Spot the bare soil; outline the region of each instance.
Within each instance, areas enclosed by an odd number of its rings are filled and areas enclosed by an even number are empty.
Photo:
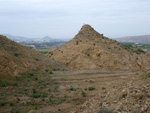
[[[52,73],[54,74],[44,73],[38,73],[38,70],[35,75],[38,79],[36,80],[32,77],[24,77],[23,79],[16,81],[18,82],[18,86],[14,86],[9,84],[5,87],[0,87],[0,113],[25,113],[31,111],[29,110],[34,110],[38,113],[69,113],[73,112],[78,113],[82,112],[81,108],[81,106],[84,112],[88,113],[87,108],[83,109],[83,105],[92,99],[101,96],[99,95],[104,96],[103,99],[99,99],[98,102],[99,104],[107,100],[103,100],[105,99],[109,92],[116,89],[120,94],[122,90],[117,90],[119,86],[132,82],[133,80],[135,81],[139,79],[142,72],[136,72],[120,70],[111,70],[104,69],[100,70],[91,70],[69,71],[56,71]],[[97,106],[93,105],[96,107],[95,111],[90,113],[95,113],[96,111],[100,109],[100,105]],[[112,94],[113,98],[115,95],[113,92]]]

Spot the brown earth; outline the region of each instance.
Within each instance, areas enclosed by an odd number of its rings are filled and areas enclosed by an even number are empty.
[[[137,72],[136,75],[132,75],[132,79],[129,79],[130,77],[127,78],[130,80],[126,82],[123,82],[119,85],[113,85],[111,82],[112,86],[109,90],[103,92],[87,101],[81,106],[77,108],[73,111],[70,113],[150,113],[150,76],[150,72],[145,74],[144,74],[141,76],[137,75],[139,74]],[[121,80],[117,81],[120,82],[120,81]]]
[[[131,46],[127,45],[123,45],[113,40],[107,38],[97,32],[89,25],[84,25],[76,36],[70,41],[64,45],[50,52],[49,52],[48,56],[57,60],[61,62],[67,66],[73,69],[95,69],[99,68],[99,69],[103,68],[112,69],[123,69],[130,70],[128,69],[137,70],[146,70],[150,68],[150,63],[149,56],[142,51],[141,48]]]
[[[6,80],[10,81],[14,79],[13,78],[16,76],[22,75],[20,74],[25,73],[33,72],[33,71],[38,69],[43,70],[47,70],[45,69],[51,70],[53,66],[54,67],[64,67],[61,64],[53,60],[51,60],[46,57],[39,52],[32,50],[17,43],[8,39],[4,36],[0,35],[0,80]]]
[[[42,74],[40,75],[38,71],[37,74],[38,80],[34,80],[33,78],[25,78],[18,82],[18,86],[14,86],[0,87],[0,94],[1,92],[0,101],[0,112],[5,113],[9,113],[12,111],[14,112],[25,113],[33,109],[37,113],[98,113],[100,111],[104,111],[101,113],[107,113],[105,109],[112,111],[108,113],[134,113],[132,112],[139,113],[149,113],[150,109],[150,95],[149,97],[150,91],[150,86],[149,82],[150,78],[145,78],[145,75],[142,79],[143,72],[137,72],[118,70],[110,70],[104,69],[102,70],[90,70],[68,71],[55,71],[54,74]]]

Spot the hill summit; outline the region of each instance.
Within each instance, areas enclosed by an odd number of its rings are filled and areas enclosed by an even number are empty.
[[[130,46],[132,45],[123,45],[114,40],[112,40],[106,37],[94,30],[91,26],[86,24],[87,25],[83,25],[81,29],[77,35],[70,41],[64,45],[50,52],[49,52],[48,56],[54,58],[69,67],[73,69],[90,69],[101,68],[120,69],[133,69],[138,70],[145,69],[149,68],[149,58],[141,48]]]

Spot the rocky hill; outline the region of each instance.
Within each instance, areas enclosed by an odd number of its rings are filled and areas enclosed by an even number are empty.
[[[115,39],[119,42],[123,42],[134,43],[146,44],[150,44],[150,35],[143,35],[141,36],[131,36],[119,38],[117,38]]]
[[[4,79],[11,80],[15,77],[13,76],[18,76],[22,74],[23,73],[27,73],[32,72],[36,70],[44,70],[48,69],[49,70],[53,68],[51,67],[64,67],[61,64],[53,60],[51,60],[46,57],[40,53],[38,52],[23,46],[15,42],[10,40],[4,36],[0,35],[0,80],[6,80]]]
[[[145,52],[140,48],[131,46],[132,45],[123,45],[119,43],[116,41],[109,39],[96,31],[89,25],[84,25],[76,36],[70,41],[64,45],[50,52],[49,52],[48,56],[57,60],[61,62],[67,66],[73,69],[90,69],[101,68],[120,69],[131,69],[136,70],[147,69],[150,67],[149,58]]]

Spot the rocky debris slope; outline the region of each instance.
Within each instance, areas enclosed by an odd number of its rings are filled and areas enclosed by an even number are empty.
[[[92,69],[99,68],[120,69],[124,69],[128,70],[131,69],[136,70],[149,69],[150,67],[149,58],[145,52],[140,48],[138,47],[134,47],[130,45],[123,45],[119,43],[116,41],[109,39],[96,31],[89,25],[84,25],[76,36],[70,41],[64,45],[54,50],[49,52],[47,55],[51,58],[53,58],[61,62],[67,66],[73,69]]]
[[[150,113],[150,73],[149,73],[145,75],[147,76],[137,76],[136,80],[133,80],[128,83],[119,85],[120,86],[112,86],[112,89],[108,91],[102,91],[104,92],[96,96],[88,101],[85,102],[81,107],[77,108],[77,110],[70,112],[73,113]]]

